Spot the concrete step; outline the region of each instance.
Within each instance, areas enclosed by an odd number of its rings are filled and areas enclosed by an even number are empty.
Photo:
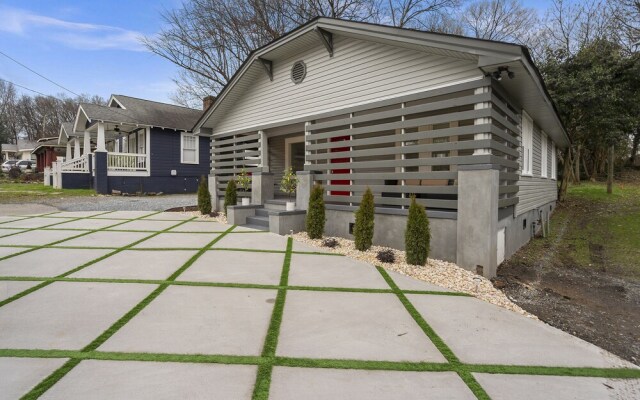
[[[286,201],[284,200],[266,200],[265,203],[264,208],[267,210],[273,210],[282,211],[286,210]]]
[[[252,225],[261,226],[267,228],[269,228],[269,219],[268,217],[260,216],[254,216],[250,217],[247,217],[247,224]]]
[[[269,218],[268,217],[270,213],[270,211],[263,208],[259,208],[261,209],[256,209],[256,216],[265,217]]]

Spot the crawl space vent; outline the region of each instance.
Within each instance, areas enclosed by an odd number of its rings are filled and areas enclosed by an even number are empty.
[[[297,84],[301,83],[304,79],[306,75],[306,64],[302,61],[298,61],[293,64],[291,71],[291,78],[294,83]]]

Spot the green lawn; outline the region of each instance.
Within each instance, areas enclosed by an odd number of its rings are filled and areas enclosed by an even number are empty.
[[[537,257],[549,246],[558,246],[561,263],[566,266],[584,267],[640,279],[640,184],[615,184],[614,193],[609,196],[606,192],[606,185],[601,183],[583,183],[579,185],[570,186],[566,202],[559,207],[552,218],[552,234],[544,239],[532,242],[531,251],[526,252],[532,257]]]
[[[88,196],[95,195],[95,191],[91,189],[55,189],[50,186],[46,186],[41,182],[17,183],[4,181],[0,181],[0,202],[31,201],[40,199],[60,197],[83,196]]]

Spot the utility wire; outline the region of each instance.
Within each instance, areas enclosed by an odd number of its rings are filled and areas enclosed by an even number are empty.
[[[5,83],[11,84],[25,90],[41,95],[46,97],[50,97],[61,101],[64,99],[61,99],[52,95],[45,94],[43,93],[29,88],[4,79],[0,78],[0,81],[7,82]]]
[[[33,73],[53,84],[66,91],[78,97],[80,97],[80,95],[55,82],[52,80],[37,72],[32,69],[24,64],[1,51],[0,50],[0,54],[11,60],[21,66]]]

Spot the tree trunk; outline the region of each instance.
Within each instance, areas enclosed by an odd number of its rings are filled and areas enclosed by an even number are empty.
[[[558,190],[558,198],[560,202],[564,201],[566,197],[567,190],[568,184],[574,165],[571,161],[571,149],[572,148],[568,147],[565,152],[564,156],[563,169],[562,179],[560,183],[560,186]]]
[[[574,163],[575,167],[574,175],[576,184],[580,184],[580,153],[581,147],[579,144],[576,148],[575,153]]]
[[[636,131],[633,139],[631,152],[629,160],[629,164],[632,166],[634,165],[637,153],[640,146],[640,127],[636,127]]]
[[[609,148],[608,170],[607,177],[607,192],[608,194],[612,194],[613,187],[614,173],[614,166],[615,152],[614,145],[611,145]]]

